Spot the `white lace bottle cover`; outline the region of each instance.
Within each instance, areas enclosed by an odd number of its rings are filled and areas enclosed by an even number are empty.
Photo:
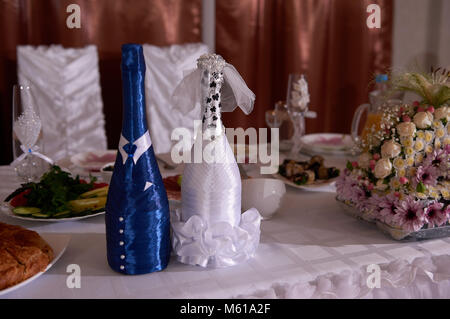
[[[203,128],[203,133],[208,133],[209,139],[203,141],[203,151],[207,147],[212,151],[213,159],[205,159],[200,163],[187,163],[184,170],[181,188],[182,198],[181,208],[172,213],[171,221],[173,233],[172,244],[179,261],[183,263],[205,267],[225,267],[235,265],[252,257],[259,243],[261,218],[259,213],[254,207],[241,214],[241,181],[238,167],[234,156],[225,134],[221,119],[221,90],[224,80],[224,67],[227,67],[229,72],[238,72],[231,66],[226,64],[222,57],[214,54],[201,56],[198,61],[198,68],[201,72],[201,81],[197,85],[201,86],[201,100]],[[237,84],[232,82],[238,78],[229,76],[225,78],[231,78],[230,83],[225,83],[232,89],[226,91],[232,93]],[[244,80],[239,76],[239,82]],[[234,101],[238,100],[233,96]]]

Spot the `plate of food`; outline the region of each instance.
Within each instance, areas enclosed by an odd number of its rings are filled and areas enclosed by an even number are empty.
[[[6,294],[26,285],[35,280],[50,269],[54,265],[64,252],[70,240],[70,236],[63,234],[40,234],[22,227],[0,223],[0,295]]]
[[[0,211],[11,217],[23,220],[54,222],[69,221],[78,220],[104,214],[104,210],[106,203],[108,188],[108,184],[104,183],[96,183],[96,178],[94,177],[88,182],[78,177],[80,176],[72,177],[70,173],[64,171],[58,166],[54,165],[44,174],[39,182],[34,182],[23,184],[5,199]]]
[[[76,166],[90,172],[98,172],[107,164],[115,161],[117,154],[117,150],[102,150],[100,151],[92,151],[80,153],[73,155],[70,159],[71,163]]]
[[[350,155],[354,146],[354,143],[350,135],[345,134],[329,133],[319,133],[317,134],[308,134],[302,137],[302,151],[303,151],[309,154],[341,155]]]
[[[289,159],[284,160],[282,164],[279,167],[278,173],[273,175],[274,177],[283,181],[288,185],[296,188],[305,189],[313,189],[323,187],[334,183],[339,175],[339,170],[335,167],[328,167],[324,165],[324,157],[317,155],[311,157],[309,161],[297,161]]]

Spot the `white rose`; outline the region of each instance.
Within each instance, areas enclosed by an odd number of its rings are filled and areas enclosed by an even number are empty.
[[[433,115],[429,112],[419,112],[414,116],[413,121],[418,128],[423,129],[427,128],[427,127],[431,126],[431,125],[433,121]]]
[[[358,159],[358,163],[361,168],[363,168],[367,169],[369,167],[370,163],[370,161],[372,158],[371,154],[367,153],[364,153],[360,155]]]
[[[390,141],[385,141],[381,148],[381,153],[382,157],[393,158],[399,155],[401,151],[401,145],[392,140],[388,140]]]
[[[399,135],[402,136],[406,137],[410,137],[414,135],[416,131],[416,126],[414,123],[410,122],[403,122],[399,124],[398,124],[396,128]]]
[[[374,173],[375,177],[380,179],[388,176],[391,174],[392,166],[392,165],[389,159],[387,158],[382,158],[377,162],[375,166]]]
[[[434,113],[435,119],[439,120],[444,118],[448,120],[446,121],[450,121],[450,108],[446,106],[442,106],[444,107],[437,108]]]

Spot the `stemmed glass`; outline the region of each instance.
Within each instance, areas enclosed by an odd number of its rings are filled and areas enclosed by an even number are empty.
[[[292,138],[293,146],[291,150],[291,154],[298,154],[302,147],[302,143],[301,139],[305,133],[305,114],[307,113],[308,109],[309,98],[308,85],[305,79],[304,75],[296,74],[290,74],[289,77],[286,104],[289,116],[290,116],[294,126],[294,134]]]
[[[42,154],[42,125],[39,116],[39,112],[37,107],[33,102],[30,86],[14,85],[13,89],[12,122],[12,126],[13,130],[12,135],[13,156],[14,160],[11,164],[14,168],[19,178],[26,182],[30,182],[37,181],[48,166],[47,162],[51,162],[51,160]]]
[[[292,146],[291,135],[292,137],[292,127],[291,120],[288,113],[286,108],[285,101],[278,101],[275,105],[274,109],[266,111],[265,116],[266,121],[267,125],[271,128],[277,128],[279,131],[279,150],[284,151],[291,150]]]
[[[270,110],[266,111],[265,116],[266,121],[267,125],[271,128],[280,128],[283,123],[286,119],[286,115],[284,103],[282,102],[276,102],[273,110]]]

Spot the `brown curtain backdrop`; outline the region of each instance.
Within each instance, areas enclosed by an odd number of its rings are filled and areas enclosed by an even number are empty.
[[[238,111],[224,116],[225,125],[248,127],[265,127],[265,111],[273,107],[276,101],[285,100],[289,73],[304,73],[309,83],[311,98],[310,108],[318,113],[318,118],[307,120],[307,132],[349,132],[353,113],[358,105],[367,101],[374,74],[387,71],[391,64],[391,45],[393,6],[393,0],[217,0],[216,11],[216,51],[239,70],[249,86],[256,95],[255,109],[249,117]],[[381,5],[381,29],[369,29],[365,23],[369,15],[366,11],[368,5],[374,3]]]
[[[257,97],[254,113],[246,117],[240,110],[225,115],[225,125],[232,127],[265,127],[264,110],[271,109],[276,101],[285,99],[288,73],[305,73],[310,85],[311,101],[310,108],[318,112],[318,119],[307,121],[307,132],[349,132],[352,115],[356,107],[367,100],[367,96],[374,73],[384,72],[390,65],[393,6],[393,0],[216,0],[216,51],[237,68]],[[121,126],[120,44],[128,42],[145,43],[160,45],[201,41],[201,0],[0,0],[0,149],[0,165],[11,162],[11,88],[16,81],[16,46],[20,44],[61,44],[68,47],[78,47],[90,44],[97,45],[99,53],[102,92],[109,148],[116,148]],[[71,2],[81,6],[81,29],[67,29],[66,24],[66,8]],[[367,29],[367,4],[376,3],[381,5],[382,29]]]
[[[122,92],[120,66],[120,51],[122,43],[146,43],[162,46],[178,43],[201,42],[201,0],[67,0],[0,0],[0,144],[0,164],[9,164],[12,159],[11,142],[11,100],[12,86],[17,82],[16,67],[16,46],[26,44],[37,45],[61,44],[67,47],[80,47],[90,44],[97,44],[100,60],[100,75],[109,148],[116,148],[121,129]],[[70,29],[66,27],[66,20],[69,15],[66,11],[67,6],[74,3],[81,7],[81,29]]]

